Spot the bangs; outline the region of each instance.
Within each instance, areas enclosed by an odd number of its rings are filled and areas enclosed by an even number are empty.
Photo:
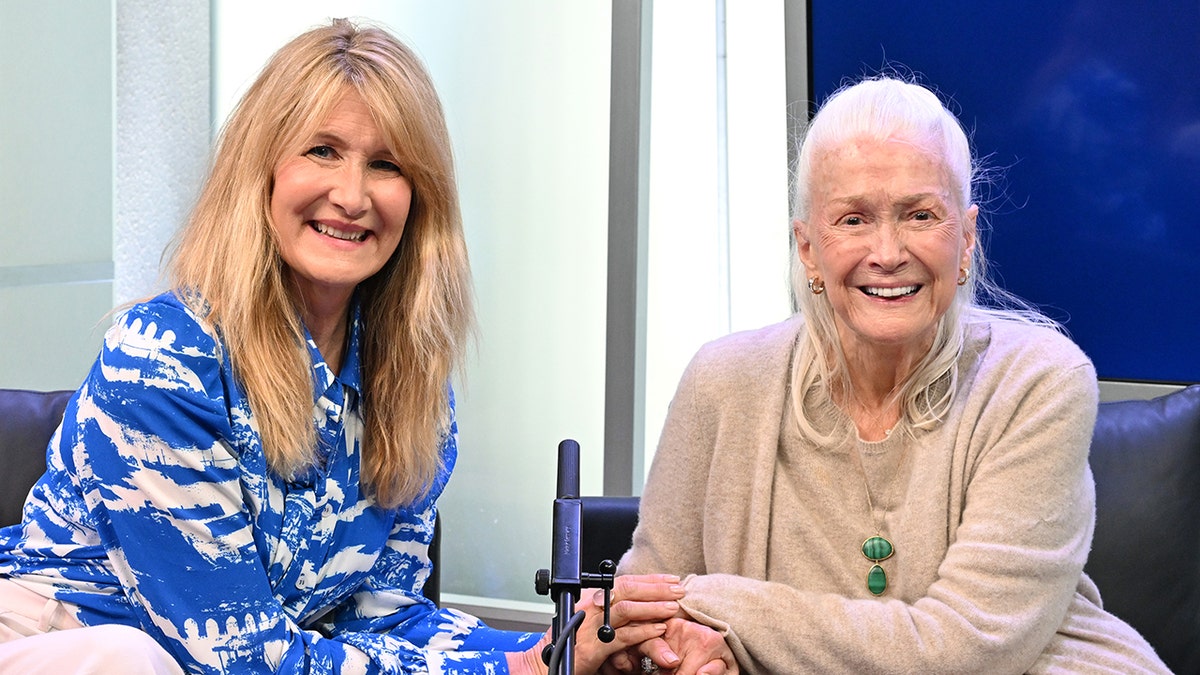
[[[315,134],[347,92],[354,91],[353,87],[346,81],[332,74],[301,86],[298,82],[296,90],[306,92],[304,96],[295,95],[289,107],[283,111],[278,123],[281,131],[276,140],[276,147],[270,148],[274,168],[287,156],[305,150],[304,146]]]

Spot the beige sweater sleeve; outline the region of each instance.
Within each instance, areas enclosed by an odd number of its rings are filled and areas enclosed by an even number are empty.
[[[942,510],[948,544],[941,559],[929,561],[932,582],[920,597],[881,599],[854,592],[828,593],[763,580],[763,530],[761,481],[745,474],[761,473],[779,440],[752,420],[762,411],[778,425],[775,403],[787,386],[768,352],[734,344],[702,352],[688,369],[670,411],[643,500],[642,518],[631,550],[622,561],[622,571],[668,571],[687,576],[684,608],[695,618],[722,631],[746,673],[1024,673],[1045,660],[1046,650],[1071,652],[1068,662],[1083,673],[1089,663],[1118,663],[1128,672],[1167,672],[1145,646],[1058,634],[1077,604],[1094,609],[1092,619],[1119,630],[1123,625],[1076,591],[1087,579],[1081,576],[1093,525],[1094,489],[1086,462],[1096,407],[1094,370],[1073,344],[1053,335],[1044,345],[993,344],[971,376],[970,391],[962,392],[957,414],[965,421],[925,437],[934,452],[954,456],[952,461],[925,461],[913,469],[938,475],[917,476],[918,501]]]

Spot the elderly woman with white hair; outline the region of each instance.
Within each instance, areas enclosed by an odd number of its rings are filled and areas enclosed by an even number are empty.
[[[723,338],[703,347],[688,367],[674,398],[643,496],[641,520],[620,572],[666,572],[685,577],[681,615],[722,633],[744,673],[924,673],[1169,672],[1142,637],[1103,608],[1096,587],[1083,571],[1094,527],[1094,486],[1087,459],[1099,393],[1089,358],[1050,321],[988,281],[972,187],[977,171],[968,140],[959,123],[930,89],[881,76],[848,86],[831,97],[811,121],[796,164],[793,288],[798,313],[783,323]],[[649,655],[667,647],[653,640],[641,649]]]

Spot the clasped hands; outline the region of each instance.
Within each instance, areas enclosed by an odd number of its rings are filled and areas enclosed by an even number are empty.
[[[605,644],[597,638],[597,631],[603,623],[603,591],[584,591],[575,609],[586,613],[586,617],[576,632],[575,671],[581,674],[621,675],[656,671],[660,675],[738,675],[738,667],[732,653],[718,632],[689,618],[677,602],[686,595],[679,578],[673,575],[623,575],[615,580],[611,600],[610,624],[615,630],[615,640]],[[532,668],[514,668],[513,672],[547,672],[537,656],[550,639],[548,632],[537,647],[521,655],[521,661]],[[648,671],[643,668],[644,656],[654,663]]]

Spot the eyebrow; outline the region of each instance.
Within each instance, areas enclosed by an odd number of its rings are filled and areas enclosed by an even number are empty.
[[[346,141],[339,135],[331,131],[322,129],[319,129],[310,135],[308,143],[316,142],[324,144],[341,145],[345,145]]]
[[[945,203],[949,201],[947,193],[929,192],[923,192],[904,196],[895,202],[901,206],[908,207],[927,200],[934,200]],[[864,194],[859,194],[842,197],[830,198],[829,202],[833,204],[855,206],[874,203],[874,199]]]
[[[932,200],[942,204],[947,204],[951,201],[946,193],[927,192],[915,194],[899,200],[898,204],[903,207],[911,207],[923,202]]]

